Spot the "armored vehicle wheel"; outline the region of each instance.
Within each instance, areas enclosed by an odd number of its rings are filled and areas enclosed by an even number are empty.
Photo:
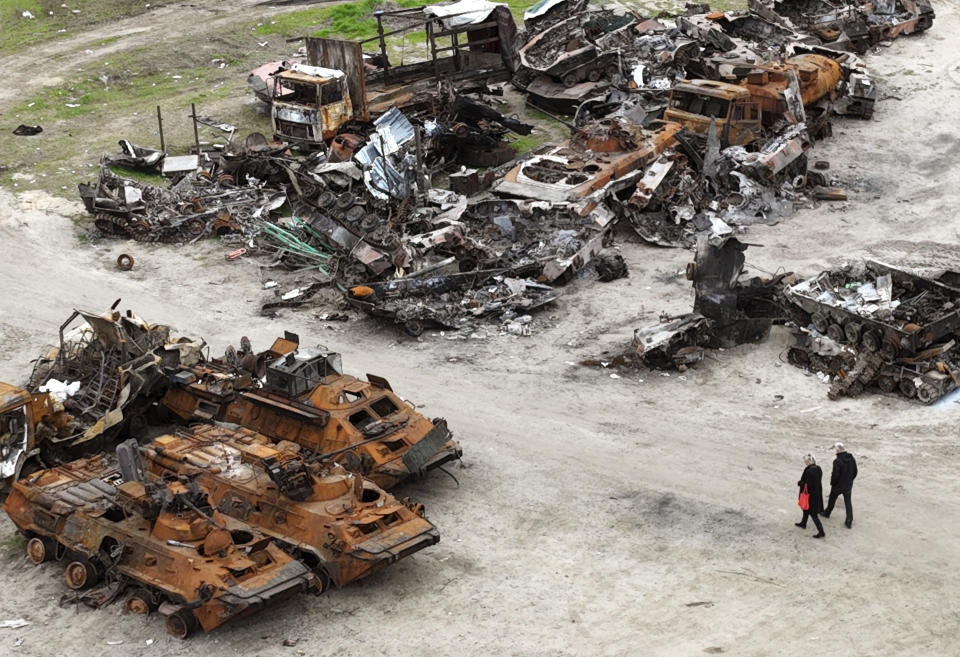
[[[345,211],[356,203],[356,198],[351,192],[343,192],[336,198],[336,207],[341,210]]]
[[[787,353],[787,360],[791,365],[802,367],[810,363],[808,354],[805,350],[791,346]]]
[[[616,76],[621,74],[621,70],[619,64],[608,64],[605,69],[605,73],[608,78],[612,80]]]
[[[410,335],[414,337],[417,337],[423,334],[424,328],[423,323],[418,320],[407,320],[403,326],[405,331]]]
[[[847,339],[850,343],[855,344],[859,343],[862,332],[862,324],[858,322],[848,322],[844,328],[844,332]]]
[[[182,609],[166,617],[166,629],[170,634],[179,639],[185,639],[196,629],[197,621],[192,611]]]
[[[882,345],[879,352],[882,359],[887,362],[892,361],[896,358],[898,351],[897,346],[891,343],[887,342]]]
[[[589,81],[594,82],[599,81],[602,76],[602,72],[598,69],[591,69],[587,76]]]
[[[65,573],[65,581],[68,587],[74,590],[79,590],[90,586],[96,583],[99,578],[96,568],[90,561],[73,561],[66,566]]]
[[[56,547],[53,541],[49,538],[33,537],[28,541],[26,549],[28,558],[33,564],[38,565],[55,558],[56,552]]]
[[[916,392],[918,400],[925,404],[933,404],[939,397],[936,388],[930,384],[923,384],[918,388]]]
[[[126,612],[144,615],[148,615],[151,612],[156,610],[157,606],[154,602],[150,593],[142,589],[138,589],[131,593],[124,602],[124,608]]]
[[[862,345],[867,351],[876,352],[880,350],[882,339],[878,332],[874,331],[867,331],[863,333],[861,341]]]
[[[811,321],[815,329],[822,334],[826,333],[830,325],[830,320],[825,314],[817,312],[811,316]]]
[[[127,225],[127,233],[135,239],[142,239],[149,235],[150,231],[150,225],[144,221],[135,221]]]
[[[877,380],[877,386],[882,392],[889,393],[893,392],[897,387],[897,383],[893,377],[888,375],[880,375]]]
[[[914,398],[917,394],[917,389],[912,379],[905,377],[899,381],[899,390],[906,398]]]
[[[183,229],[186,234],[191,237],[194,237],[202,234],[206,228],[206,223],[204,220],[197,218],[192,218],[183,223]]]
[[[827,335],[833,340],[837,342],[843,342],[846,336],[843,327],[835,323],[831,323],[827,330]]]
[[[575,74],[570,73],[564,76],[562,80],[562,84],[567,88],[571,88],[577,84],[577,78]]]

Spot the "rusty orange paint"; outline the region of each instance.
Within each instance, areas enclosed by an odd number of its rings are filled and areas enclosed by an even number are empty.
[[[436,445],[420,470],[429,470],[460,457],[461,449],[443,423],[429,420],[393,392],[382,380],[377,384],[344,374],[330,373],[300,395],[293,396],[257,387],[249,376],[214,361],[202,363],[192,368],[192,382],[169,387],[162,402],[165,406],[183,420],[214,419],[234,423],[258,432],[276,441],[287,440],[319,454],[343,450],[338,460],[350,469],[372,479],[377,485],[389,489],[413,474],[403,459],[424,440]],[[281,339],[255,360],[268,361],[296,350],[296,344]]]
[[[18,529],[30,539],[29,557],[36,562],[67,555],[66,584],[72,588],[87,588],[97,583],[107,570],[128,579],[134,595],[156,604],[167,619],[167,630],[183,639],[197,626],[207,631],[305,589],[319,590],[316,576],[256,528],[211,509],[205,494],[197,488],[180,482],[169,483],[125,481],[103,455],[45,470],[16,482],[3,507]]]
[[[361,476],[353,474],[332,462],[307,464],[299,457],[296,444],[275,445],[265,437],[249,430],[203,425],[178,434],[159,437],[142,449],[148,470],[155,475],[186,475],[195,478],[220,512],[257,526],[278,539],[303,561],[310,564],[322,582],[342,586],[362,578],[404,557],[438,542],[439,534],[433,525],[423,517],[421,506],[402,502]],[[270,476],[269,465],[285,474]]]

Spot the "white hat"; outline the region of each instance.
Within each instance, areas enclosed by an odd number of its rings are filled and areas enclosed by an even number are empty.
[[[834,446],[835,452],[839,453],[845,451],[845,448],[842,442],[836,442]]]

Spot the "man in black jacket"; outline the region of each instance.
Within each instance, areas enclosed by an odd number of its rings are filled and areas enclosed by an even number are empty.
[[[852,454],[846,451],[843,443],[837,442],[834,447],[836,453],[831,478],[831,489],[827,506],[822,515],[828,519],[839,496],[843,495],[846,514],[845,525],[848,529],[852,527],[853,518],[851,498],[852,486],[858,472],[856,461]]]

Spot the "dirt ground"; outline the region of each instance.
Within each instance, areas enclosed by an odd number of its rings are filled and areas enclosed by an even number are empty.
[[[781,362],[788,335],[776,329],[768,341],[721,352],[686,374],[633,373],[619,378],[572,364],[628,342],[634,328],[655,321],[658,312],[688,310],[693,296],[681,273],[690,253],[621,242],[631,277],[605,285],[586,278],[572,283],[533,336],[472,339],[431,333],[416,341],[366,320],[327,324],[314,311],[286,312],[276,321],[257,316],[260,274],[253,262],[226,263],[223,247],[211,243],[188,248],[77,240],[71,220],[79,205],[34,192],[17,197],[0,189],[0,280],[5,281],[0,327],[0,380],[19,381],[72,307],[103,310],[117,299],[150,321],[164,321],[207,339],[217,352],[244,333],[262,349],[284,328],[341,351],[349,373],[381,373],[430,416],[445,416],[465,449],[463,466],[451,469],[460,484],[438,472],[399,491],[423,502],[442,542],[361,583],[317,598],[299,597],[238,624],[181,642],[167,636],[160,619],[125,616],[118,604],[99,611],[57,606],[65,589],[59,565],[30,566],[22,556],[8,519],[0,522],[0,619],[27,618],[31,626],[0,630],[0,654],[45,655],[395,655],[734,655],[955,656],[960,628],[960,520],[956,396],[925,407],[878,395],[830,403],[823,382]],[[769,272],[781,268],[806,274],[867,253],[954,260],[958,240],[960,84],[957,60],[960,10],[952,4],[937,3],[935,27],[922,37],[901,39],[868,59],[883,96],[872,122],[837,121],[833,138],[816,146],[815,154],[855,192],[847,202],[803,210],[776,226],[750,228],[747,262]],[[827,539],[811,541],[812,530],[797,530],[796,486],[803,453],[812,451],[829,473],[832,442],[844,440],[859,462],[853,530],[844,529],[842,512],[825,521]],[[138,259],[134,272],[117,272],[112,263],[125,250]]]

